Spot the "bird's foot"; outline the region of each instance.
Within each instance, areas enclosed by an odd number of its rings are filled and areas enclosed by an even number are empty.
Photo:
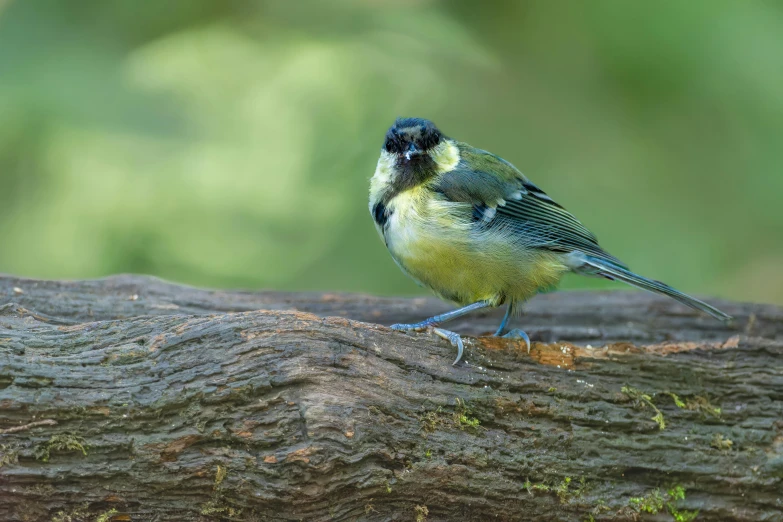
[[[527,348],[527,353],[530,354],[531,344],[530,339],[527,333],[520,329],[513,329],[501,337],[511,339],[520,339],[525,341]]]
[[[461,360],[464,350],[464,344],[461,338],[457,333],[443,329],[434,326],[438,323],[430,322],[425,320],[419,323],[409,324],[394,324],[390,326],[391,329],[404,332],[420,332],[431,328],[433,333],[448,341],[457,348],[458,352],[457,357],[453,363],[454,366]]]
[[[455,360],[452,364],[455,365],[461,360],[463,354],[464,348],[464,344],[461,338],[457,333],[439,328],[433,328],[433,332],[440,337],[444,339],[449,341],[452,345],[456,347],[458,352],[457,356]]]
[[[425,330],[437,324],[427,320],[421,322],[417,323],[409,324],[394,324],[390,326],[390,328],[397,331],[408,332],[420,332]]]

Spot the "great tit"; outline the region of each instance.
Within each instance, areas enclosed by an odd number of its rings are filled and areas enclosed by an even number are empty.
[[[459,350],[454,365],[459,362],[463,353],[463,341],[457,333],[436,327],[442,323],[478,309],[506,305],[506,314],[494,335],[502,336],[510,317],[526,300],[540,292],[555,287],[566,272],[621,281],[639,288],[665,295],[725,322],[731,321],[731,317],[712,306],[661,283],[631,272],[625,264],[599,246],[597,239],[584,225],[507,161],[494,154],[444,136],[432,122],[422,118],[399,118],[387,131],[375,172],[371,180],[369,208],[377,229],[397,265],[408,275],[443,299],[460,304],[461,308],[412,324],[394,324],[391,328],[402,331],[419,331],[432,327],[436,334],[450,341]],[[531,340],[523,330],[514,330],[508,335],[525,340],[529,353]]]

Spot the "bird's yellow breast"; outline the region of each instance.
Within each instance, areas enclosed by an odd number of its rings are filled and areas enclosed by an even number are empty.
[[[400,193],[390,200],[388,206],[390,216],[385,231],[385,239],[391,254],[400,267],[413,278],[445,299],[466,305],[483,299],[497,305],[509,300],[518,301],[526,300],[543,288],[555,286],[567,268],[556,254],[532,249],[521,244],[501,229],[479,228],[471,218],[471,204],[442,201],[425,184]]]

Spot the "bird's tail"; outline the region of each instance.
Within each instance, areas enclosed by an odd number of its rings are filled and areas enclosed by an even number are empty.
[[[592,275],[606,277],[610,279],[621,281],[638,288],[665,295],[674,299],[681,303],[698,310],[702,311],[723,322],[728,322],[732,320],[731,316],[704,302],[681,292],[661,282],[649,279],[634,273],[625,268],[607,260],[589,255],[580,260],[585,263],[576,270],[587,275]]]

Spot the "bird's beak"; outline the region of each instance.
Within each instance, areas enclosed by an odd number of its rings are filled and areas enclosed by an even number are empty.
[[[417,155],[421,152],[420,151],[416,146],[414,143],[410,143],[408,149],[405,153],[405,156],[406,160],[410,161],[412,155]]]

